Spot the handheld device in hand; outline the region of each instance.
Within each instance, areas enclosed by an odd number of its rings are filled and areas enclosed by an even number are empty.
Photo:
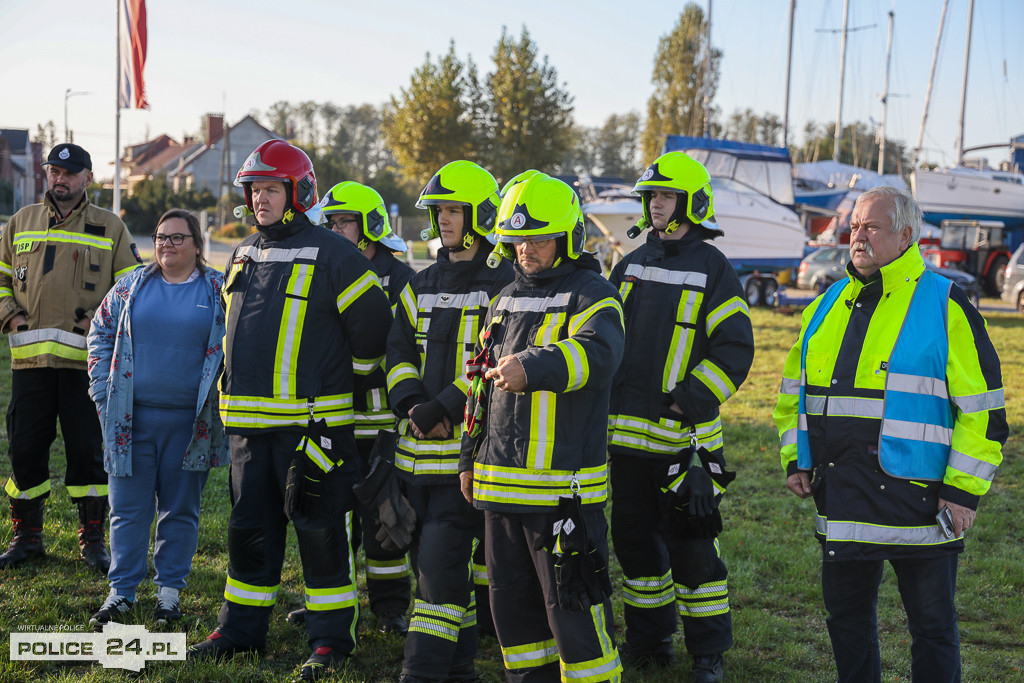
[[[949,508],[944,506],[936,516],[936,519],[940,528],[947,539],[952,539],[954,536],[954,527],[952,517]]]

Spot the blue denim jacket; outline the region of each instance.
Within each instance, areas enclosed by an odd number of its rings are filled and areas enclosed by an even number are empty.
[[[131,324],[133,305],[139,292],[149,278],[159,274],[154,263],[143,268],[139,268],[117,281],[105,297],[97,310],[88,335],[88,355],[89,395],[96,404],[104,439],[104,469],[112,476],[128,476],[132,475],[131,440],[132,430],[134,361]],[[184,458],[183,470],[202,471],[228,463],[229,450],[218,408],[217,381],[222,369],[225,319],[221,301],[223,274],[207,266],[203,275],[214,305],[214,317],[204,361],[192,437]]]

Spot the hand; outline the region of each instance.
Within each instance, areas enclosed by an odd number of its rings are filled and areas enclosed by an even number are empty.
[[[958,537],[964,532],[973,526],[977,514],[975,510],[941,499],[938,500],[938,510],[941,510],[944,506],[949,508],[953,522],[954,530],[954,536]]]
[[[787,477],[786,484],[787,488],[800,498],[804,499],[812,496],[812,490],[810,480],[810,475],[806,472],[798,472]]]
[[[88,316],[84,316],[76,321],[76,326],[88,332],[91,326],[91,320]]]
[[[20,326],[28,326],[28,321],[25,315],[19,313],[12,317],[8,325],[8,332],[16,332]]]
[[[473,499],[473,473],[470,469],[470,471],[459,472],[460,486],[461,492],[467,501],[472,505]]]
[[[449,438],[452,432],[451,421],[438,400],[434,399],[412,406],[409,411],[410,425],[414,436],[419,439],[444,439]]]
[[[499,359],[496,367],[486,370],[485,379],[492,381],[497,389],[514,393],[521,393],[526,389],[527,379],[525,371],[520,360],[512,354]]]

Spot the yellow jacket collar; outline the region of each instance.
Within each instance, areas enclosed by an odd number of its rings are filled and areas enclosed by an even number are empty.
[[[926,268],[917,242],[913,242],[904,253],[888,264],[881,267],[879,271],[882,281],[882,290],[886,295],[918,280]],[[848,271],[855,293],[874,280],[874,277],[866,282],[853,266],[851,260],[848,264]]]

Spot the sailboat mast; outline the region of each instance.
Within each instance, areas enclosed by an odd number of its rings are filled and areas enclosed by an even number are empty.
[[[974,0],[970,0],[968,10],[967,33],[965,48],[964,67],[962,85],[962,91],[958,129],[955,148],[956,165],[960,167],[963,163],[963,143],[964,125],[967,91],[967,83],[969,67],[970,48],[971,42]]]
[[[879,149],[878,172],[880,176],[884,173],[884,167],[886,144],[887,103],[889,95],[889,81],[892,50],[894,18],[894,9],[890,9],[888,14],[889,18],[886,65],[884,92],[881,97],[882,109],[881,125],[879,131]]]
[[[703,137],[709,137],[710,117],[710,99],[709,95],[711,71],[711,29],[712,7],[712,0],[708,0],[708,10],[706,22],[706,43],[703,103]]]
[[[783,147],[788,147],[788,128],[789,118],[790,90],[792,59],[793,34],[795,10],[796,0],[790,0],[788,48],[784,111],[783,121],[784,125],[783,136]]]
[[[840,149],[842,124],[841,123],[843,96],[844,86],[848,20],[849,0],[844,0],[843,27],[842,32],[840,73],[839,92],[837,112],[834,138],[833,161],[838,162],[840,155]]]
[[[921,125],[913,159],[912,167],[916,169],[923,143],[923,138],[927,120],[932,90],[940,45],[943,33],[949,0],[945,0],[943,6],[932,61],[930,73],[925,98]]]

